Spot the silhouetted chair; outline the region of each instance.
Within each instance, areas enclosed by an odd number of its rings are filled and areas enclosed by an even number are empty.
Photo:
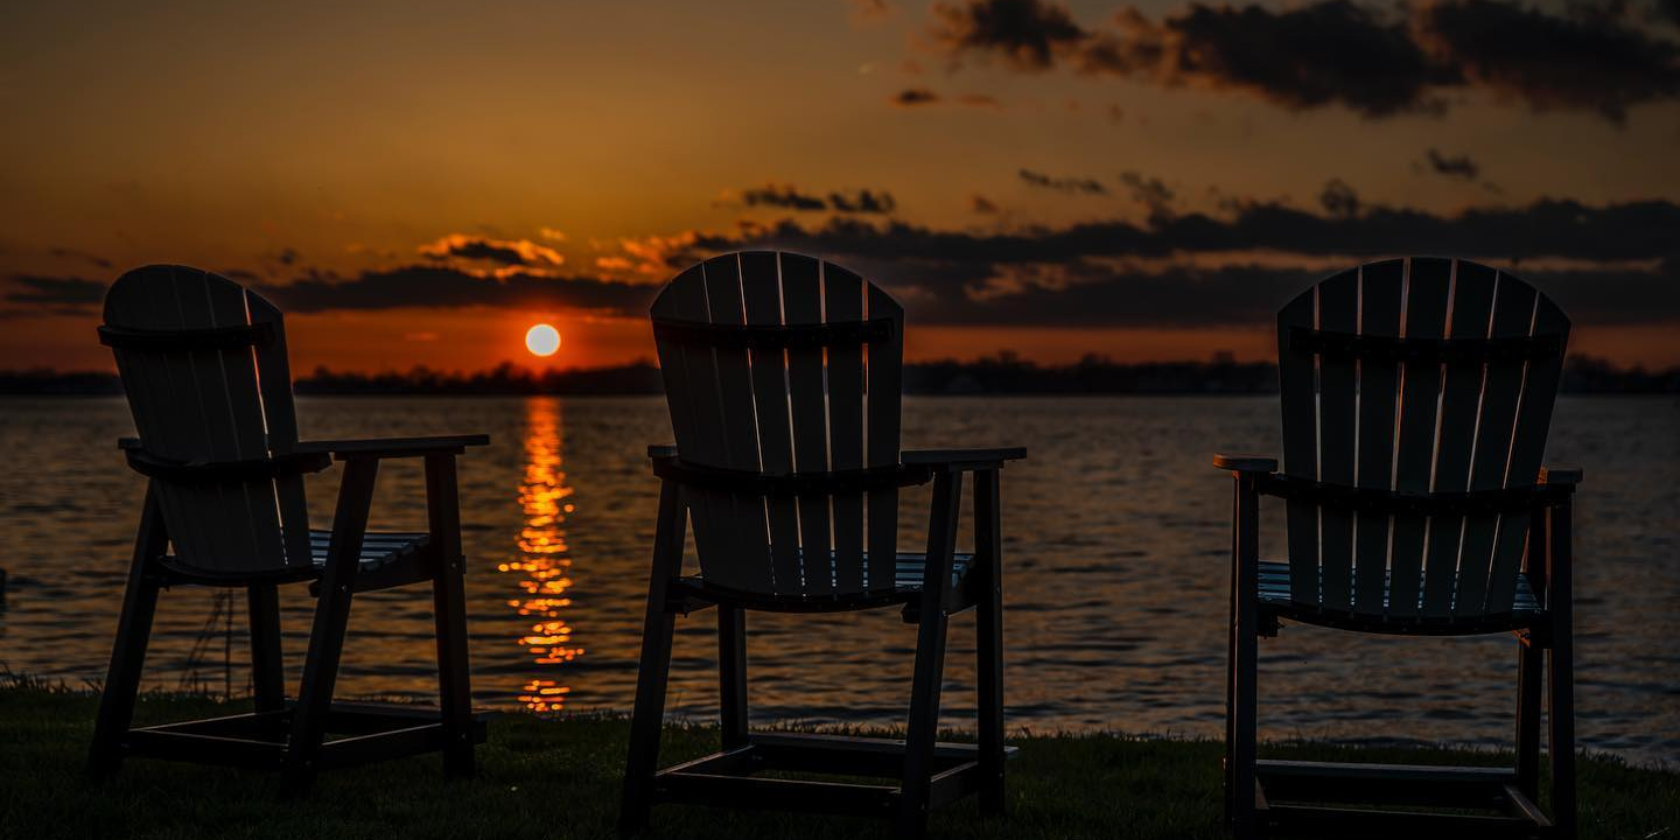
[[[999,472],[1006,461],[1025,457],[1023,448],[899,452],[903,311],[884,291],[836,265],[789,253],[753,252],[719,256],[678,275],[655,300],[650,312],[677,446],[649,448],[662,487],[621,823],[625,835],[643,828],[654,803],[673,802],[878,816],[895,820],[903,835],[924,831],[929,808],[977,791],[983,810],[1000,811],[1003,805],[1002,649]],[[903,606],[906,619],[919,625],[906,741],[833,736],[755,733],[748,730],[745,611],[827,612]],[[713,605],[718,609],[723,746],[717,754],[658,771],[657,760],[675,617]],[[948,616],[978,606],[979,744],[935,744]],[[901,552],[897,546],[899,489],[931,481],[933,486],[926,553]],[[974,473],[975,555],[954,553],[963,474]],[[897,784],[864,784],[753,776],[773,770],[885,777]],[[692,522],[700,574],[682,575],[686,522]]]
[[[1577,469],[1541,469],[1568,334],[1568,320],[1552,302],[1512,275],[1462,260],[1414,258],[1373,263],[1332,276],[1290,302],[1277,316],[1285,470],[1264,456],[1217,455],[1213,463],[1235,476],[1226,778],[1227,814],[1239,837],[1274,827],[1318,827],[1344,837],[1395,832],[1417,836],[1528,836],[1538,833],[1573,836],[1576,824],[1572,681],[1571,495],[1582,474]],[[1280,619],[1356,632],[1422,636],[1457,636],[1511,632],[1520,641],[1515,765],[1512,769],[1256,761],[1256,638],[1277,636]],[[1258,556],[1258,498],[1264,494],[1287,501],[1287,559],[1269,563]],[[1550,657],[1551,818],[1538,807],[1542,655]],[[1391,803],[1457,810],[1377,810]]]
[[[149,756],[284,770],[286,790],[300,791],[320,769],[441,749],[450,775],[471,775],[474,744],[483,742],[483,724],[471,711],[455,456],[489,441],[486,435],[299,443],[282,317],[266,300],[221,276],[182,266],[147,266],[122,275],[107,294],[100,342],[112,347],[139,438],[119,441],[130,466],[149,480],[109,673],[101,700],[89,765],[95,775],[114,773],[124,756]],[[159,589],[178,585],[244,588],[248,592],[256,711],[250,714],[130,729]],[[428,582],[435,593],[441,708],[331,703],[353,593]],[[378,533],[365,530],[380,459],[424,458],[430,529],[420,533]],[[319,597],[298,700],[285,698],[277,585],[309,582]],[[346,464],[331,531],[310,529],[302,475],[325,470],[335,458]],[[325,741],[328,730],[349,736]]]

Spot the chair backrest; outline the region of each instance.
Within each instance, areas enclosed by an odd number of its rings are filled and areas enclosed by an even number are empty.
[[[1538,483],[1570,322],[1549,299],[1509,273],[1454,258],[1410,258],[1375,262],[1334,275],[1298,296],[1277,315],[1285,471],[1293,479],[1438,502],[1450,497],[1532,487]],[[1363,509],[1291,498],[1287,517],[1291,599],[1329,612],[1387,621],[1458,621],[1508,614],[1513,608],[1531,517],[1526,509],[1451,512]]]
[[[894,469],[899,464],[903,312],[888,294],[844,268],[803,255],[776,251],[721,254],[683,272],[668,284],[651,307],[666,396],[681,461],[688,465],[763,476],[868,473],[870,468]],[[684,487],[702,574],[710,584],[750,593],[798,598],[853,594],[892,588],[896,561],[898,485],[876,483],[867,489],[818,495],[764,495]]]
[[[144,455],[161,462],[203,466],[258,462],[291,453],[298,439],[282,316],[267,300],[218,275],[190,267],[155,265],[136,269],[121,276],[105,295],[103,341],[112,347]],[[248,573],[310,564],[308,519],[301,477],[206,472],[209,478],[152,478],[177,564],[214,573]]]

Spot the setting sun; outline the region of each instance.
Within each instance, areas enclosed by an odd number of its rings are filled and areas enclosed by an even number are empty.
[[[557,352],[561,344],[561,336],[554,326],[544,323],[533,325],[527,332],[525,338],[526,347],[534,355],[542,357],[551,356]]]

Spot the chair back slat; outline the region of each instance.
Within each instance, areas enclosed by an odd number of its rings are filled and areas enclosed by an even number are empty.
[[[860,470],[864,465],[863,399],[864,395],[863,350],[861,345],[829,347],[827,354],[829,427],[831,470]],[[832,501],[832,522],[835,550],[836,590],[851,593],[864,591],[863,545],[864,537],[864,511],[862,494],[857,491],[834,494]],[[857,322],[863,319],[863,283],[860,277],[840,267],[824,263],[823,274],[826,322]]]
[[[1321,357],[1319,395],[1319,481],[1342,486],[1354,486],[1356,457],[1356,414],[1357,372],[1355,360],[1347,356]],[[1348,612],[1352,606],[1353,514],[1345,509],[1326,507],[1320,511],[1320,567],[1323,609]],[[1356,268],[1323,282],[1319,289],[1319,329],[1329,332],[1352,333],[1357,330],[1359,273]]]
[[[1480,412],[1477,421],[1469,489],[1477,491],[1496,490],[1505,487],[1509,458],[1526,363],[1518,358],[1492,359],[1485,366]],[[1479,616],[1487,613],[1486,595],[1494,544],[1500,516],[1492,513],[1466,516],[1460,553],[1458,585],[1454,600],[1454,616]],[[1528,336],[1532,327],[1536,294],[1532,287],[1513,279],[1496,275],[1494,307],[1489,336],[1496,338]],[[1526,483],[1533,484],[1537,476],[1530,476]]]
[[[273,338],[269,343],[256,348],[258,368],[262,373],[258,383],[266,420],[269,450],[276,456],[294,453],[299,434],[296,417],[283,315],[274,305],[255,293],[247,293],[247,302],[252,324],[270,324]],[[312,562],[308,511],[303,475],[287,475],[274,479],[283,530],[283,545],[288,566],[298,566]]]
[[[723,467],[727,460],[722,407],[717,386],[716,365],[712,348],[658,342],[658,351],[679,452],[696,463]],[[733,500],[728,494],[695,488],[685,491],[685,500],[690,510],[696,542],[725,554],[734,544],[730,528],[734,514]],[[675,279],[653,303],[652,312],[655,316],[688,321],[708,322],[704,269],[698,264]],[[746,572],[737,565],[719,569],[714,578],[721,585],[746,586],[752,582],[733,578]]]
[[[1288,502],[1291,595],[1295,601],[1329,612],[1376,620],[1474,620],[1512,611],[1531,517],[1527,510],[1464,508],[1454,497],[1530,488],[1536,484],[1560,374],[1569,322],[1553,304],[1517,278],[1477,264],[1454,260],[1419,258],[1378,262],[1335,275],[1293,300],[1278,316],[1286,475],[1319,485],[1313,496],[1293,495]],[[1443,509],[1419,508],[1419,495],[1452,503]],[[1382,507],[1396,497],[1406,504]]]
[[[1399,386],[1398,361],[1377,359],[1358,359],[1356,364],[1358,383],[1358,424],[1355,486],[1380,490],[1392,490],[1395,449],[1395,415]],[[1386,512],[1360,511],[1355,518],[1354,612],[1367,615],[1382,615],[1387,601],[1390,516]],[[1400,336],[1404,266],[1404,260],[1390,260],[1366,265],[1360,269],[1358,334]]]
[[[789,347],[787,351],[789,376],[788,381],[796,471],[819,472],[831,469],[827,448],[824,350],[816,347]],[[834,592],[829,503],[826,498],[801,497],[798,502],[801,532],[803,583],[806,592],[817,597]],[[781,257],[785,324],[805,325],[822,323],[821,262],[808,257],[783,253]]]
[[[783,474],[794,472],[794,466],[788,394],[787,353],[784,348],[754,348],[750,355],[753,397],[756,409],[761,465],[764,473]],[[782,324],[780,268],[776,253],[748,252],[740,255],[742,287],[747,323],[763,327]],[[772,581],[779,588],[799,588],[802,577],[800,550],[799,516],[795,499],[787,497],[766,498],[771,554]]]
[[[1440,362],[1401,362],[1400,427],[1398,431],[1394,489],[1405,493],[1422,494],[1430,492],[1441,381]],[[1451,280],[1452,261],[1432,258],[1411,259],[1406,282],[1405,337],[1429,340],[1444,338]],[[1422,588],[1423,560],[1427,517],[1414,513],[1399,513],[1394,516],[1390,566],[1392,583],[1387,615],[1408,620],[1418,615]]]
[[[754,393],[749,368],[748,350],[744,348],[716,347],[712,351],[716,367],[716,385],[722,422],[716,430],[721,436],[725,454],[722,462],[710,465],[755,472],[761,469]],[[750,588],[757,590],[772,584],[772,564],[769,555],[764,498],[749,495],[729,494],[727,506],[730,513],[726,516],[730,549],[740,559],[739,572]],[[727,254],[702,263],[708,317],[701,320],[718,325],[740,326],[746,324],[738,254]]]
[[[790,495],[738,481],[743,475],[804,481],[811,474],[865,476],[866,465],[894,468],[898,463],[902,312],[883,292],[842,268],[792,253],[751,252],[718,256],[672,280],[651,309],[683,469],[723,469],[733,483],[685,483],[702,574],[710,584],[756,594],[802,598],[858,594],[872,588],[890,588],[895,575],[896,485],[888,491],[872,478],[847,479]],[[871,318],[891,318],[891,331],[864,328],[866,298]],[[866,570],[866,497],[870,511]],[[866,383],[864,347],[870,352]],[[804,326],[826,327],[817,331],[793,329]]]
[[[867,417],[868,421],[867,464],[871,467],[887,467],[899,462],[902,384],[903,329],[896,329],[889,341],[871,345],[868,349],[867,384]],[[868,529],[866,542],[869,559],[867,573],[869,589],[874,590],[890,589],[895,583],[899,492],[897,486],[870,491],[867,505]],[[891,297],[870,284],[867,290],[867,316],[871,319],[890,319],[902,327],[903,310]]]
[[[296,429],[290,399],[266,406],[262,391],[270,378],[277,378],[289,390],[289,376],[284,364],[274,371],[261,366],[251,343],[209,343],[192,337],[250,326],[254,303],[265,313],[273,308],[227,278],[182,266],[149,266],[124,274],[106,295],[105,322],[114,335],[186,335],[185,341],[113,341],[113,349],[144,452],[150,457],[191,465],[263,460],[281,451],[271,449],[269,429],[277,425],[286,452],[295,441]],[[306,518],[300,484],[283,510],[273,477],[223,477],[189,482],[157,477],[158,497],[179,564],[217,572],[258,572],[309,562]],[[290,552],[282,539],[282,515],[303,537],[302,544]],[[269,342],[284,341],[278,318],[270,321]],[[263,352],[273,357],[272,343]]]
[[[1469,489],[1470,464],[1485,365],[1476,360],[1460,359],[1445,363],[1437,438],[1437,451],[1432,492],[1461,492]],[[1421,618],[1441,621],[1451,616],[1456,585],[1459,550],[1463,533],[1463,516],[1449,515],[1430,518]],[[1482,266],[1459,261],[1453,267],[1449,336],[1454,339],[1486,337],[1492,307],[1494,272]]]
[[[1545,442],[1561,377],[1563,359],[1560,353],[1556,358],[1532,361],[1526,367],[1505,483],[1509,487],[1523,486],[1535,483],[1543,464]],[[1503,514],[1498,524],[1498,533],[1489,572],[1486,607],[1489,613],[1503,612],[1514,602],[1518,575],[1522,568],[1532,516],[1528,511]],[[1536,300],[1532,336],[1555,335],[1565,339],[1569,328],[1569,321],[1551,301],[1541,296]]]
[[[1318,473],[1316,356],[1294,345],[1299,331],[1313,329],[1317,324],[1318,287],[1314,286],[1301,294],[1281,310],[1278,317],[1279,365],[1285,472],[1289,475],[1317,481]],[[1319,511],[1317,505],[1307,501],[1292,499],[1287,502],[1287,534],[1291,599],[1299,603],[1316,605],[1320,597],[1318,564],[1319,544]]]

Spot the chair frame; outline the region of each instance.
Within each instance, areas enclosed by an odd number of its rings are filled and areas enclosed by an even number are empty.
[[[873,593],[799,601],[764,599],[708,587],[681,575],[687,514],[684,485],[662,468],[676,461],[675,447],[657,446],[649,454],[663,477],[620,827],[621,837],[645,829],[655,803],[685,803],[870,816],[892,820],[900,837],[925,834],[929,810],[975,792],[983,813],[1004,813],[1004,763],[1016,751],[1004,744],[1002,659],[1002,562],[1000,517],[1000,471],[1006,461],[1024,456],[1024,449],[903,452],[904,468],[928,470],[933,482],[924,581],[939,581],[913,592]],[[749,609],[806,612],[864,609],[902,604],[906,621],[917,624],[917,648],[906,740],[809,734],[763,733],[749,731],[745,615]],[[715,606],[718,610],[722,750],[663,770],[657,767],[676,616]],[[978,744],[937,742],[942,673],[949,616],[977,608],[978,694]],[[953,589],[951,572],[964,473],[974,474],[975,564],[961,589]],[[764,770],[897,777],[898,784],[865,784],[753,777]]]
[[[107,295],[100,341],[113,349],[140,437],[117,441],[131,468],[148,479],[122,610],[86,768],[95,779],[112,775],[129,755],[282,770],[286,793],[302,793],[320,770],[441,749],[448,776],[471,776],[474,745],[484,740],[484,720],[471,709],[456,458],[471,446],[488,445],[487,435],[298,442],[282,314],[271,303],[224,277],[185,266],[153,265],[134,269],[119,278]],[[159,594],[175,584],[246,589],[250,626],[255,712],[135,728],[131,726]],[[433,586],[441,702],[437,708],[384,704],[334,704],[332,698],[354,593],[425,582]],[[428,520],[427,534],[368,533],[367,527],[380,461],[395,458],[424,458]],[[318,599],[297,701],[285,697],[277,587],[306,581]],[[330,533],[310,531],[302,476],[327,469],[335,459],[345,465]],[[365,546],[380,562],[363,567]]]
[[[287,793],[306,791],[318,770],[442,750],[447,776],[468,778],[475,773],[473,747],[485,740],[485,719],[471,708],[456,460],[465,447],[488,444],[486,435],[427,438],[299,443],[298,452],[327,454],[345,463],[326,566],[244,580],[202,579],[165,562],[169,538],[155,488],[149,481],[111,661],[100,704],[87,770],[96,778],[114,775],[125,757],[136,756],[282,770]],[[250,713],[143,727],[130,726],[160,590],[181,584],[242,587],[247,590],[256,711]],[[433,586],[439,665],[440,703],[438,708],[393,704],[331,702],[354,592],[427,581]],[[357,574],[380,459],[424,457],[432,551],[405,570],[406,579]],[[308,581],[319,598],[297,701],[285,698],[278,600],[279,584]],[[327,741],[327,732],[345,732],[345,737]],[[136,448],[139,441],[124,440],[125,448]]]
[[[1570,328],[1567,316],[1538,290],[1503,271],[1450,257],[1413,257],[1376,261],[1331,275],[1293,298],[1277,315],[1284,472],[1274,457],[1216,454],[1213,465],[1234,475],[1224,811],[1235,835],[1246,838],[1277,828],[1316,829],[1342,835],[1413,835],[1426,830],[1496,836],[1575,836],[1576,826],[1571,559],[1572,498],[1582,471],[1545,466],[1544,453]],[[1514,769],[1259,760],[1256,755],[1258,638],[1278,636],[1282,619],[1350,632],[1404,636],[1464,636],[1512,633],[1520,644]],[[1267,565],[1259,557],[1260,496],[1286,501],[1288,563]],[[1550,681],[1551,815],[1539,808],[1541,677]],[[1433,806],[1452,810],[1397,810],[1394,805]]]
[[[1476,830],[1479,836],[1574,836],[1578,824],[1574,733],[1572,599],[1572,495],[1582,476],[1579,468],[1553,468],[1543,473],[1544,487],[1552,489],[1532,507],[1529,551],[1523,566],[1545,608],[1507,627],[1519,643],[1515,768],[1454,767],[1259,760],[1257,756],[1257,683],[1258,639],[1278,636],[1281,618],[1294,618],[1287,609],[1259,601],[1259,499],[1275,486],[1267,483],[1278,467],[1274,459],[1245,455],[1217,455],[1213,465],[1232,472],[1234,482],[1224,807],[1231,832],[1246,839],[1274,829],[1413,836],[1423,830]],[[1551,817],[1539,807],[1542,676],[1549,676],[1549,746]],[[1354,804],[1424,804],[1504,811],[1500,816],[1354,808]],[[1274,804],[1269,798],[1305,799],[1334,805]],[[1473,627],[1452,636],[1501,631]],[[1335,621],[1314,616],[1310,623],[1336,627]],[[1371,632],[1374,628],[1346,624],[1343,629]]]

